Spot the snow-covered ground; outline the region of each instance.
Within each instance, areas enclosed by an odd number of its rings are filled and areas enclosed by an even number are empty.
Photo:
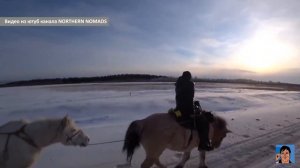
[[[44,118],[53,118],[62,117],[66,114],[75,120],[78,125],[89,135],[92,143],[97,143],[123,140],[125,132],[129,123],[134,120],[143,118],[153,113],[166,112],[175,105],[174,83],[108,83],[106,84],[87,84],[21,87],[0,88],[0,125],[12,120],[22,119],[33,120]],[[227,119],[229,128],[234,132],[224,139],[220,149],[208,153],[208,166],[219,167],[225,166],[212,159],[214,158],[228,162],[228,167],[240,163],[253,163],[246,156],[251,155],[251,149],[241,150],[240,144],[259,144],[263,142],[257,138],[267,136],[262,140],[268,139],[270,133],[282,129],[275,135],[277,142],[266,141],[264,145],[269,146],[265,155],[264,161],[260,161],[261,165],[267,166],[273,165],[275,156],[273,146],[279,143],[295,143],[297,152],[296,161],[298,165],[300,161],[299,125],[300,121],[300,92],[294,91],[256,90],[232,86],[220,84],[196,84],[195,99],[200,101],[203,108],[223,117]],[[39,160],[35,163],[34,168],[101,168],[113,167],[125,163],[125,155],[120,151],[124,142],[117,142],[100,145],[94,145],[83,148],[75,147],[67,147],[57,144],[44,149]],[[161,158],[162,162],[173,167],[179,160],[177,152],[166,151]],[[145,153],[141,147],[133,157],[133,166],[138,168],[143,159]],[[294,124],[295,135],[281,135],[292,137],[285,141],[280,142],[279,135]],[[245,155],[245,157],[231,161],[225,155],[230,151],[234,151],[240,156]],[[195,167],[198,162],[196,149],[192,156],[192,160],[187,163],[187,167]],[[258,160],[264,157],[252,157]]]

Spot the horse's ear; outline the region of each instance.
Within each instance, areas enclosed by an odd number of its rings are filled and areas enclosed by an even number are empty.
[[[64,129],[69,123],[69,119],[67,115],[62,119],[62,125]]]

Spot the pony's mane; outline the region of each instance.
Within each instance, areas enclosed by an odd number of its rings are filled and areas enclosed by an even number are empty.
[[[217,126],[219,129],[223,129],[226,128],[227,124],[226,120],[223,118],[219,116],[216,116],[215,114],[215,118],[217,122],[216,121]]]
[[[29,122],[32,123],[55,123],[63,120],[61,119],[63,118],[53,118],[49,119],[41,119]]]

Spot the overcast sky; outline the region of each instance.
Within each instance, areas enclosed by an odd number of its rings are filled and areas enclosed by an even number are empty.
[[[300,83],[300,53],[299,49],[300,35],[300,0],[251,0],[247,1],[235,0],[189,0],[185,1],[179,0],[163,0],[159,1],[147,0],[89,0],[85,1],[67,0],[44,0],[40,1],[28,0],[0,0],[0,16],[5,17],[11,16],[52,17],[74,16],[78,17],[91,16],[99,16],[108,17],[111,25],[104,27],[0,27],[0,81],[25,80],[29,79],[42,78],[93,76],[127,73],[143,73],[178,76],[185,70],[190,70],[193,76],[208,78],[249,78],[257,80]]]

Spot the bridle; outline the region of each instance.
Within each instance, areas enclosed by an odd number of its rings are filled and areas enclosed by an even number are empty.
[[[70,136],[66,135],[66,139],[67,137],[66,141],[67,143],[72,142],[70,143],[74,142],[73,139],[74,137],[78,135],[78,134],[82,132],[81,130],[77,130],[77,132],[76,130],[74,134]]]
[[[73,142],[74,142],[73,139],[75,136],[82,132],[82,130],[78,130],[70,136],[68,135],[64,135],[66,138],[66,143]],[[57,138],[59,132],[60,132],[62,133],[65,127],[63,121],[64,123],[64,119],[63,119],[57,129],[56,134],[52,139],[53,139],[53,140]]]

